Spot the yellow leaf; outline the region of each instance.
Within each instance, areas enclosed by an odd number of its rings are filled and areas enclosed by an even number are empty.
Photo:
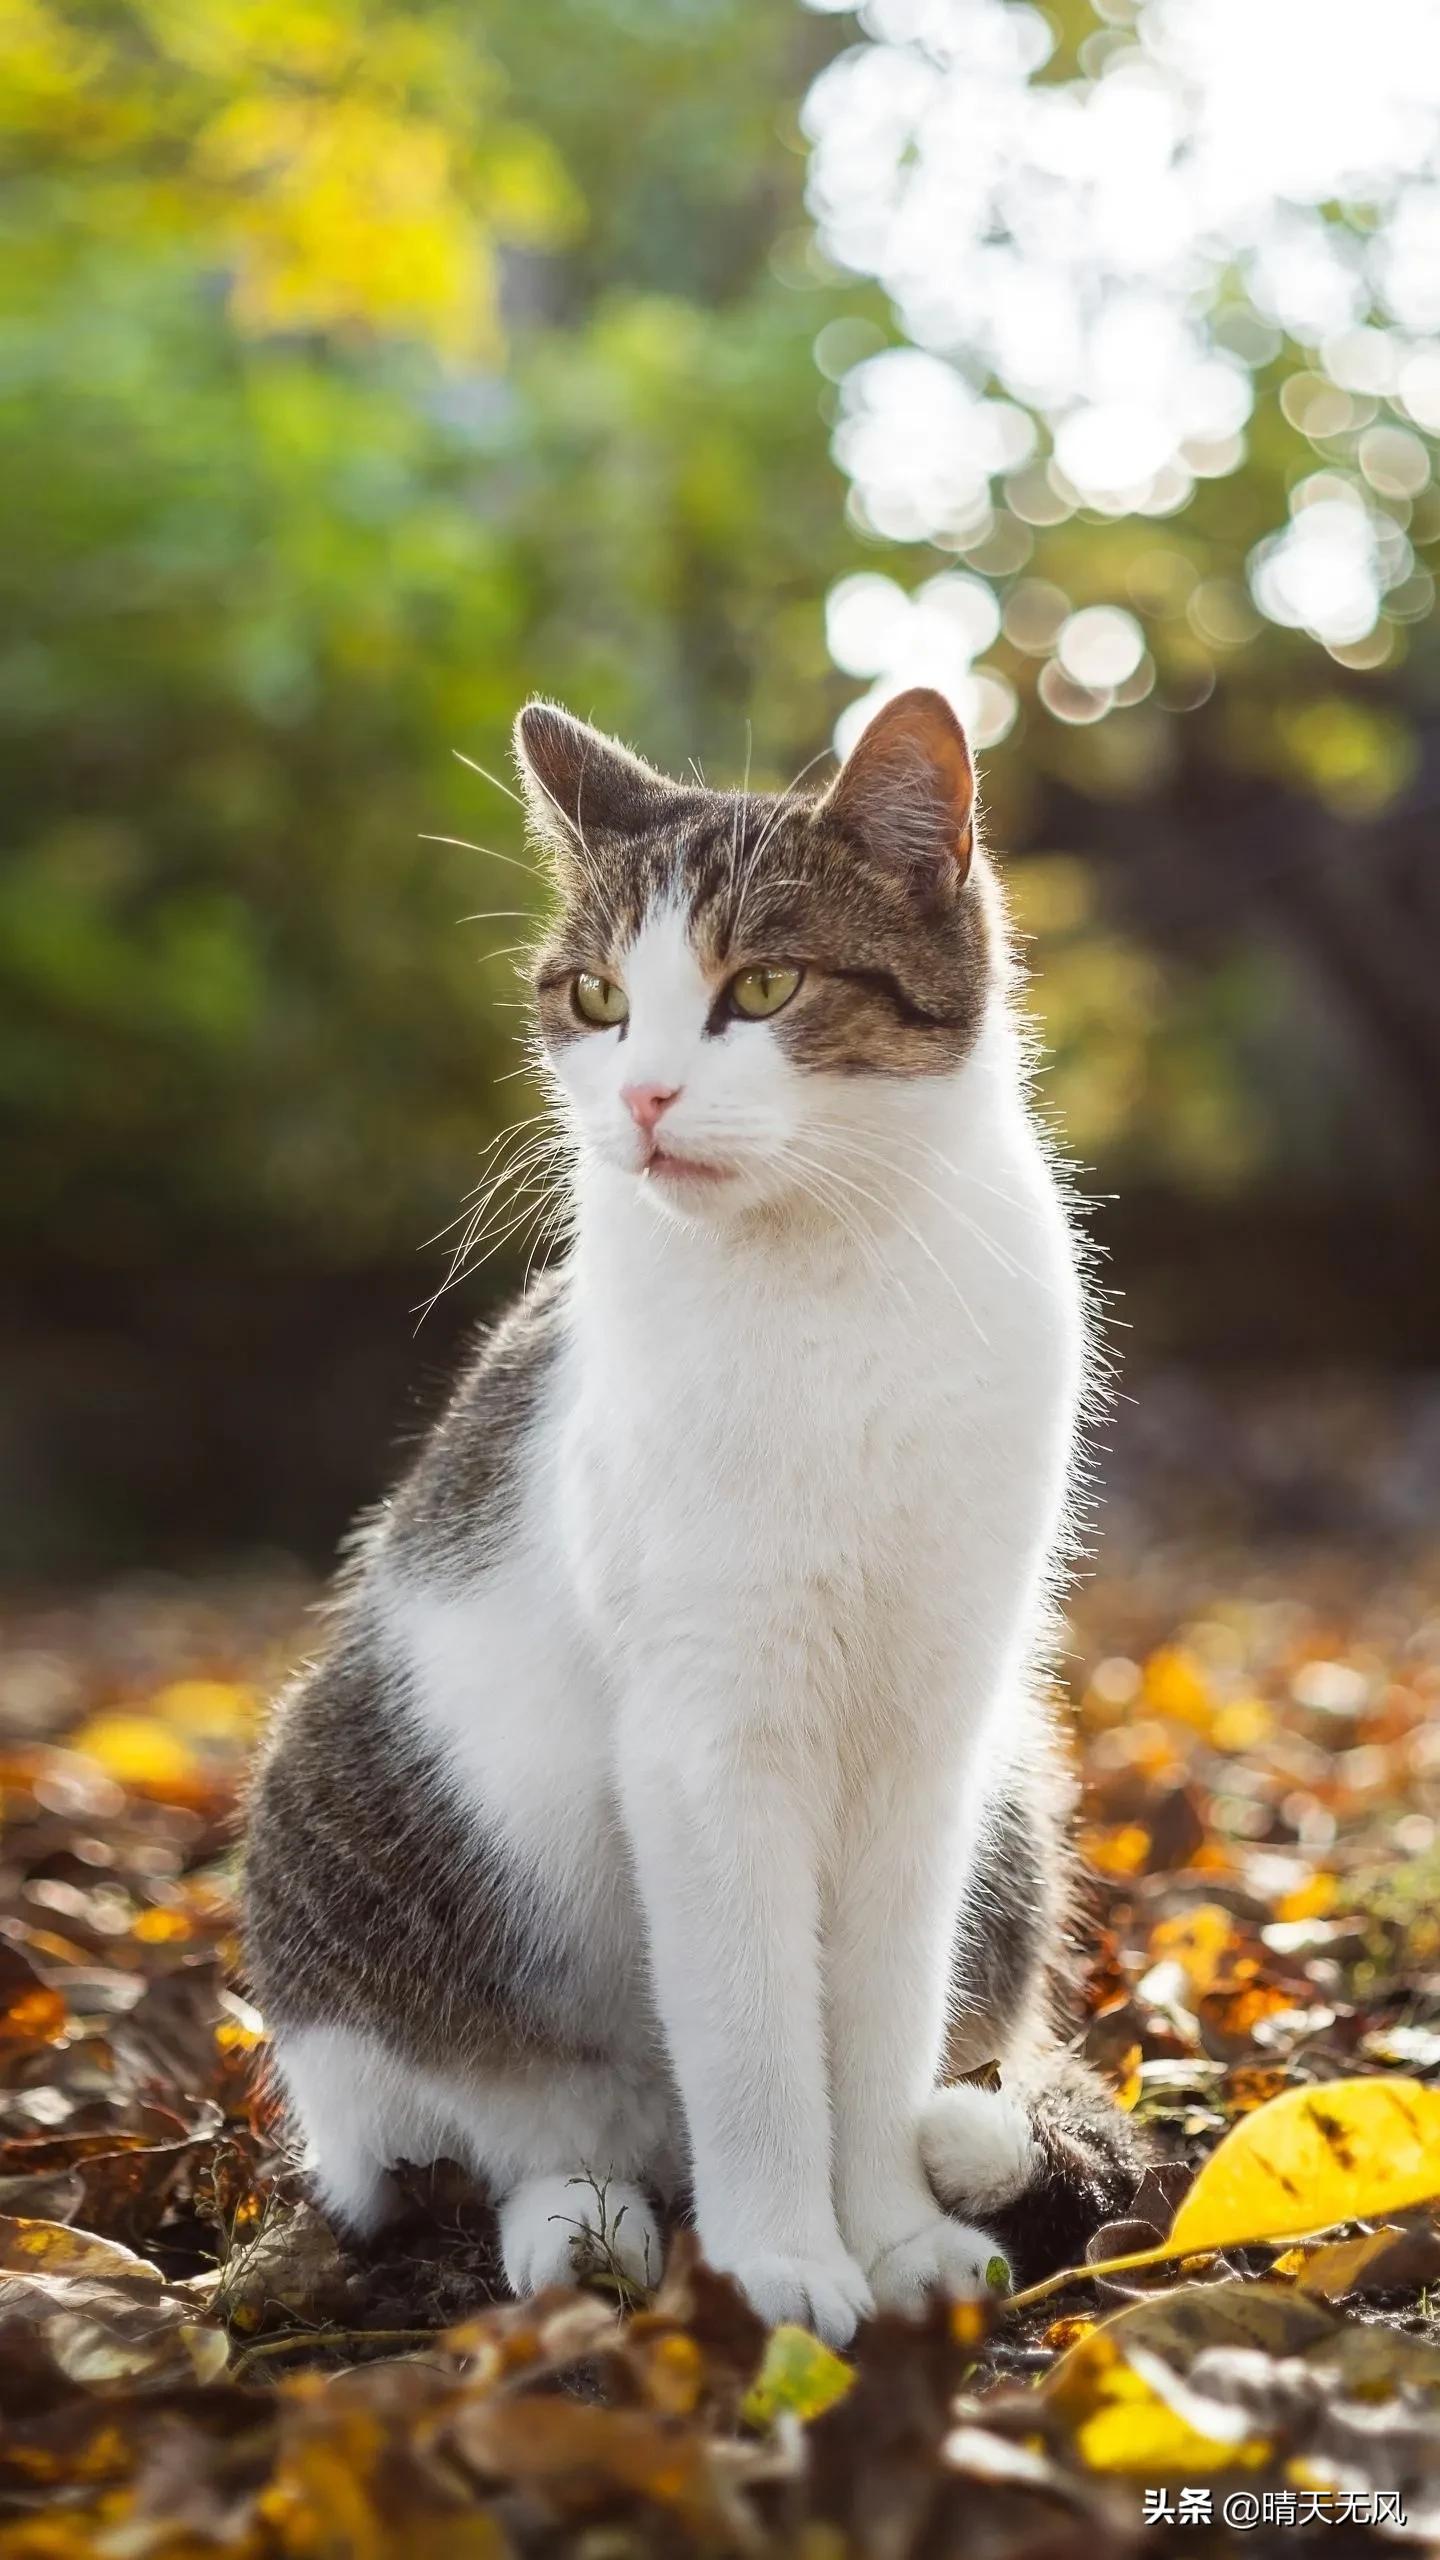
[[[77,2228],[28,2217],[0,2216],[0,2273],[38,2273],[88,2278],[96,2277],[138,2279],[159,2287],[163,2281],[159,2268],[117,2241]]]
[[[1166,2401],[1151,2380],[1116,2360],[1105,2401],[1075,2429],[1073,2442],[1079,2457],[1091,2469],[1146,2480],[1161,2478],[1188,2482],[1209,2473],[1261,2467],[1272,2458],[1270,2440],[1247,2432],[1227,2440],[1206,2436]]]
[[[1244,1753],[1252,1750],[1274,1730],[1275,1714],[1264,1700],[1252,1696],[1231,1701],[1219,1708],[1214,1717],[1210,1738],[1214,1748],[1223,1753]]]
[[[1182,1646],[1158,1648],[1147,1660],[1144,1670],[1144,1693],[1147,1704],[1159,1715],[1206,1730],[1210,1724],[1214,1703],[1202,1663],[1195,1654]]]
[[[854,2382],[853,2368],[812,2335],[797,2325],[781,2324],[771,2335],[760,2370],[743,2404],[743,2414],[752,2425],[769,2425],[782,2410],[806,2419],[818,2417],[846,2395]]]
[[[1088,1864],[1102,1873],[1121,1877],[1135,1874],[1143,1868],[1151,1848],[1151,1835],[1144,1826],[1136,1823],[1106,1828],[1091,1828],[1082,1832],[1079,1844],[1081,1855]]]
[[[1304,2236],[1347,2220],[1378,2218],[1428,2201],[1440,2192],[1440,2091],[1399,2076],[1347,2080],[1285,2091],[1235,2125],[1202,2168],[1177,2212],[1166,2247],[1170,2253],[1191,2253]]]
[[[1315,1917],[1324,1917],[1332,1911],[1338,1898],[1338,1886],[1335,1877],[1323,1870],[1313,1870],[1306,1879],[1281,1897],[1274,1905],[1274,1918],[1281,1922],[1294,1922]]]
[[[141,1912],[134,1923],[132,1934],[137,1940],[147,1944],[163,1944],[188,1937],[191,1933],[191,1923],[183,1912],[161,1907],[152,1907]]]
[[[1179,1964],[1193,1990],[1204,1991],[1212,1986],[1235,1947],[1236,1931],[1232,1915],[1220,1905],[1200,1902],[1179,1916],[1160,1921],[1151,1932],[1150,1953],[1153,1961],[1169,1959]]]
[[[1241,2411],[1195,2398],[1183,2379],[1196,2355],[1211,2347],[1259,2347],[1270,2354],[1296,2354],[1334,2336],[1334,2316],[1267,2286],[1193,2285],[1128,2307],[1072,2344],[1040,2386],[1040,2397],[1079,2457],[1090,2469],[1140,2478],[1186,2480],[1225,2470],[1254,2468],[1271,2458],[1271,2444]]]
[[[91,1758],[122,1785],[164,1798],[176,1793],[183,1795],[196,1783],[197,1765],[193,1752],[175,1732],[149,1715],[114,1712],[95,1715],[71,1737],[73,1749]]]
[[[186,1734],[219,1742],[245,1742],[253,1735],[258,1719],[258,1703],[255,1691],[246,1685],[205,1679],[188,1679],[170,1683],[154,1697],[153,1711]]]

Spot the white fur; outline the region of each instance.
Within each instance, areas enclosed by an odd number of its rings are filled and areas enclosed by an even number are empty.
[[[623,964],[631,1026],[571,1042],[556,1066],[579,1149],[570,1337],[533,1440],[519,1524],[467,1584],[409,1578],[380,1543],[370,1568],[387,1638],[464,1797],[536,1880],[537,1910],[563,1914],[567,1945],[583,1947],[595,2021],[627,2062],[615,2070],[438,2084],[337,2029],[282,2042],[280,2065],[336,2207],[373,2213],[385,2159],[440,2143],[476,2164],[506,2203],[506,2264],[518,2286],[554,2276],[553,2181],[582,2173],[664,2186],[688,2168],[703,2246],[771,2319],[799,2318],[842,2340],[871,2302],[982,2284],[992,2242],[942,2215],[936,2193],[988,2210],[1012,2195],[1021,2142],[1013,2111],[976,2089],[937,2097],[955,1922],[996,1756],[1014,1750],[1062,1518],[1084,1337],[1071,1237],[1026,1101],[1021,1040],[1000,986],[965,1066],[942,1079],[831,1076],[797,1071],[770,1023],[705,1035],[713,998],[678,912],[650,917]],[[735,1168],[726,1183],[666,1185],[639,1170],[641,1143],[619,1096],[627,1081],[679,1088],[661,1137],[675,1153]]]
[[[1030,2184],[1036,2168],[1036,2147],[1029,2116],[1021,2103],[1006,2092],[962,2084],[935,2090],[922,2107],[919,2127],[921,2160],[937,2195],[946,2205],[963,2204],[968,2211],[997,2212],[1018,2199]]]

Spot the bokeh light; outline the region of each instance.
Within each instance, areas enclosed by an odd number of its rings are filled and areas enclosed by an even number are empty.
[[[1374,0],[1360,32],[1344,0],[1117,0],[1068,54],[1048,16],[1024,0],[866,0],[856,43],[813,83],[803,118],[811,146],[810,200],[823,250],[838,268],[879,282],[903,341],[840,371],[834,454],[850,480],[852,521],[870,539],[959,551],[998,586],[1008,572],[1000,529],[1011,523],[1038,537],[1070,520],[1183,514],[1203,482],[1224,480],[1247,463],[1258,398],[1278,401],[1287,429],[1348,469],[1343,490],[1279,493],[1275,520],[1237,563],[1230,604],[1190,617],[1191,638],[1222,651],[1245,648],[1267,620],[1336,649],[1415,612],[1404,513],[1434,476],[1429,439],[1440,428],[1440,38],[1434,0]],[[1073,686],[1114,699],[1115,684],[1082,675],[1086,611],[1123,606],[1091,588],[1057,671],[1034,689],[1053,716],[1074,720]],[[1033,616],[1001,595],[1005,639],[1024,657],[1046,653]],[[1137,668],[1149,636],[1138,623],[1128,639]]]

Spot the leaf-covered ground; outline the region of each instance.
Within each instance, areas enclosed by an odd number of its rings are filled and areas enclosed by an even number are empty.
[[[1440,2240],[1410,2178],[1395,2209],[1363,2124],[1328,2085],[1400,2074],[1440,2192],[1440,2144],[1412,2087],[1440,2080],[1440,1554],[1327,1536],[1267,1558],[1181,1528],[1162,1546],[1124,1536],[1124,1504],[1108,1563],[1077,1606],[1071,1674],[1091,1897],[1085,2043],[1154,2138],[1157,2163],[1126,2224],[1103,2235],[1095,2255],[1135,2254],[1162,2241],[1198,2164],[1278,2093],[1314,2089],[1326,2161],[1296,2171],[1294,2230],[1389,2231],[1366,2247],[1243,2245],[1073,2285],[1033,2306],[939,2309],[925,2326],[874,2322],[844,2364],[759,2324],[681,2239],[652,2302],[620,2304],[603,2265],[577,2291],[522,2308],[499,2301],[486,2207],[448,2167],[411,2174],[406,2219],[366,2255],[342,2248],[306,2199],[264,2092],[262,2026],[237,1989],[233,1878],[235,1793],[265,1697],[304,1641],[309,1590],[292,1575],[195,1586],[140,1582],[64,1602],[11,1604],[0,1629],[0,2560],[298,2555],[658,2553],[1120,2554],[1140,2541],[1223,2548],[1242,2530],[1264,2548],[1309,2523],[1347,2549],[1440,2529]]]

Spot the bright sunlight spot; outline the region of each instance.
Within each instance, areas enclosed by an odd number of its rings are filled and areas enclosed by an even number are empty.
[[[885,288],[902,342],[839,369],[834,454],[849,479],[855,527],[881,544],[926,543],[976,560],[953,614],[925,589],[908,616],[891,580],[847,579],[831,601],[835,663],[893,691],[934,641],[931,678],[974,698],[982,616],[970,590],[1022,565],[1027,532],[1078,517],[1173,516],[1244,462],[1258,406],[1275,403],[1328,466],[1253,547],[1243,567],[1259,614],[1334,649],[1363,642],[1413,571],[1404,512],[1433,475],[1429,438],[1440,428],[1440,107],[1440,8],[1431,0],[1371,0],[1360,25],[1348,0],[1117,0],[1070,59],[1045,12],[1020,0],[868,0],[859,37],[814,83],[806,104],[811,206],[829,259]],[[1143,664],[1147,632],[1117,596],[1051,622],[1047,643],[1037,698],[1058,718],[1097,717]],[[1265,376],[1287,345],[1305,352],[1278,395]],[[1012,556],[996,533],[1009,523],[1019,540]]]

